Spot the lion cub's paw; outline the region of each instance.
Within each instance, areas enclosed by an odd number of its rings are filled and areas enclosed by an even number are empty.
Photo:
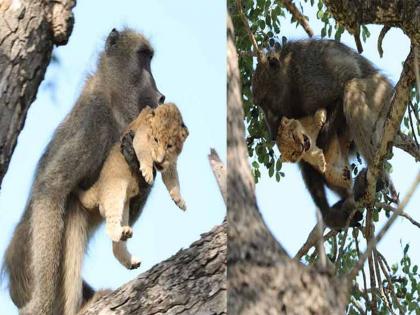
[[[315,157],[316,165],[316,166],[321,173],[325,173],[326,169],[326,162],[325,157],[322,151],[320,150],[318,151],[313,153],[314,159]]]
[[[109,226],[108,224],[107,229],[107,233],[111,239],[111,240],[115,242],[124,241],[132,237],[133,233],[132,227],[127,226],[113,225]]]
[[[148,164],[146,163],[141,163],[140,161],[140,171],[144,178],[146,182],[150,185],[152,184],[154,179],[153,176],[153,166],[146,165]]]
[[[132,258],[131,256],[130,263],[127,267],[128,269],[133,270],[139,268],[141,264],[141,261],[137,259],[137,258],[133,256]]]

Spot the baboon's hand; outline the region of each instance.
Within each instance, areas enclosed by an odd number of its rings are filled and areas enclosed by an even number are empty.
[[[151,165],[147,165],[149,164],[142,161],[140,161],[140,171],[146,182],[150,185],[152,184],[154,179],[153,172],[153,166]]]
[[[186,210],[186,204],[185,202],[179,193],[180,192],[175,191],[171,191],[170,194],[170,195],[172,199],[179,208],[184,211]]]
[[[107,224],[106,229],[107,234],[108,234],[112,241],[116,242],[123,241],[127,240],[127,239],[132,237],[133,233],[133,231],[131,227],[127,226],[123,226],[115,224]]]

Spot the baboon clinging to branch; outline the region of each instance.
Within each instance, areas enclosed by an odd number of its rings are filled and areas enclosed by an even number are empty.
[[[343,44],[330,40],[302,40],[304,41],[288,42],[260,57],[253,77],[252,88],[255,105],[262,107],[273,141],[282,117],[298,119],[313,114],[324,106],[327,110],[327,120],[318,137],[317,146],[326,151],[335,135],[355,144],[357,151],[361,153],[368,165],[372,165],[375,153],[381,138],[382,129],[389,107],[393,89],[391,83],[365,58]],[[345,226],[348,217],[354,207],[353,195],[346,193],[325,181],[324,176],[311,165],[302,161],[300,164],[303,177],[307,187],[314,201],[321,211],[327,226],[338,228]],[[337,192],[342,199],[330,208],[326,197],[324,184]],[[380,181],[389,182],[386,173],[383,170]],[[351,224],[362,218],[360,213]]]
[[[105,51],[100,55],[97,72],[88,79],[80,96],[74,107],[57,129],[39,163],[26,209],[16,229],[5,256],[5,268],[9,275],[10,294],[13,301],[20,310],[20,314],[43,315],[57,314],[74,315],[85,301],[93,294],[93,290],[81,280],[81,267],[87,240],[100,221],[100,217],[90,216],[81,206],[77,196],[77,191],[88,188],[97,180],[101,167],[113,144],[119,140],[122,132],[146,105],[154,107],[163,102],[165,97],[157,90],[151,70],[153,51],[147,40],[141,35],[130,29],[126,29],[120,32],[113,29],[106,40]],[[135,221],[141,212],[151,187],[143,181],[141,189],[145,194],[137,196],[130,206],[130,220]]]

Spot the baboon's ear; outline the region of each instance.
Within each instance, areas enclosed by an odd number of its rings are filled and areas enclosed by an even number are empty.
[[[113,28],[108,36],[108,37],[106,41],[106,50],[108,50],[114,46],[118,40],[120,36],[120,33],[114,28]]]

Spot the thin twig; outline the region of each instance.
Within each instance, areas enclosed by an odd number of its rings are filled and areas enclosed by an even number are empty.
[[[418,50],[418,46],[415,46],[414,49],[414,67],[416,80],[417,92],[417,93],[420,98],[420,79],[419,66],[418,61],[420,57],[419,54]]]
[[[377,46],[378,51],[381,58],[383,57],[383,53],[382,44],[384,37],[388,31],[389,31],[391,27],[387,25],[385,25],[380,32],[380,33],[378,37],[378,41]]]
[[[226,179],[227,175],[226,173],[226,169],[223,163],[220,159],[215,149],[211,148],[210,153],[208,156],[211,168],[218,184],[221,193],[224,201],[226,206],[227,204],[227,192]]]
[[[260,50],[253,34],[249,26],[248,21],[243,11],[243,8],[241,0],[236,0],[236,1],[238,12],[243,23],[246,31],[251,42],[253,46],[254,50],[257,55],[257,57],[258,61],[264,60],[263,59],[263,54],[261,50]]]
[[[413,183],[405,197],[391,217],[385,224],[379,232],[376,237],[370,240],[364,253],[348,275],[348,280],[354,279],[362,267],[367,258],[373,249],[376,245],[376,244],[380,242],[385,234],[389,229],[391,225],[395,222],[396,218],[402,213],[405,207],[415,191],[420,181],[420,173],[419,171]]]
[[[317,222],[318,232],[320,236],[317,243],[320,265],[323,270],[327,269],[326,268],[327,263],[325,250],[324,245],[323,233],[325,229],[325,228],[320,210],[317,208],[316,212]]]
[[[399,132],[396,137],[394,142],[394,146],[408,153],[409,154],[413,157],[414,157],[415,161],[420,161],[420,151],[416,144],[408,135],[404,134],[401,132]]]
[[[409,104],[408,109],[408,114],[411,130],[412,128],[413,133],[413,137],[415,141],[417,148],[419,147],[419,144],[417,140],[416,133],[416,129],[415,131],[412,119],[412,108]]]
[[[353,35],[355,40],[355,41],[358,52],[360,55],[363,51],[363,47],[360,39],[360,29]]]
[[[362,270],[361,268],[363,282],[364,288],[363,294],[365,298],[367,305],[369,305],[371,304],[368,293],[367,292],[367,284],[366,275],[363,267]],[[356,248],[358,257],[360,260],[360,251],[359,247],[358,236],[357,235],[353,235],[355,240]]]
[[[376,247],[373,251],[373,257],[374,259],[376,276],[378,285],[379,291],[381,298],[385,305],[392,315],[395,315],[392,308],[392,304],[388,296],[385,292],[382,280],[380,267],[379,264],[379,258],[380,260]]]
[[[309,37],[313,37],[314,33],[311,27],[310,26],[308,21],[304,15],[303,17],[303,15],[292,1],[293,0],[281,0],[281,1],[286,8],[292,15],[295,20],[300,24],[308,35]]]
[[[298,251],[294,257],[295,260],[300,260],[312,247],[316,245],[320,237],[318,227],[316,224],[309,234],[306,241]],[[334,230],[330,230],[325,236],[322,236],[324,240],[325,241],[329,239],[331,237],[336,235],[338,233]]]
[[[417,111],[416,111],[412,102],[410,100],[409,105],[410,106],[415,117],[417,121],[417,123],[420,123],[420,118]]]
[[[367,313],[366,310],[364,310],[358,301],[353,297],[351,298],[351,302],[355,308],[359,311],[360,314],[365,314]]]
[[[373,257],[372,252],[370,252],[368,258],[368,264],[370,280],[370,287],[372,290],[371,297],[372,295],[372,300],[371,307],[372,315],[376,315],[377,313],[377,299],[376,295],[374,291],[376,290],[376,285],[375,270],[373,262]],[[373,211],[372,207],[367,209],[366,222],[365,237],[367,242],[371,240],[372,239],[374,234],[373,231],[374,228],[373,223]]]
[[[420,223],[416,221],[409,215],[406,212],[402,211],[399,215],[409,220],[411,223],[419,228],[420,228]],[[379,207],[392,212],[396,212],[397,210],[397,209],[385,203],[376,203],[375,206],[378,207]]]
[[[388,270],[384,267],[388,265],[385,259],[382,254],[378,251],[377,252],[379,256],[379,264],[381,269],[387,280],[389,289],[387,290],[390,291],[390,292],[394,302],[394,304],[396,304],[400,312],[400,314],[404,314],[404,310],[402,308],[396,295],[394,291],[393,283],[391,278],[389,275],[389,268]]]

